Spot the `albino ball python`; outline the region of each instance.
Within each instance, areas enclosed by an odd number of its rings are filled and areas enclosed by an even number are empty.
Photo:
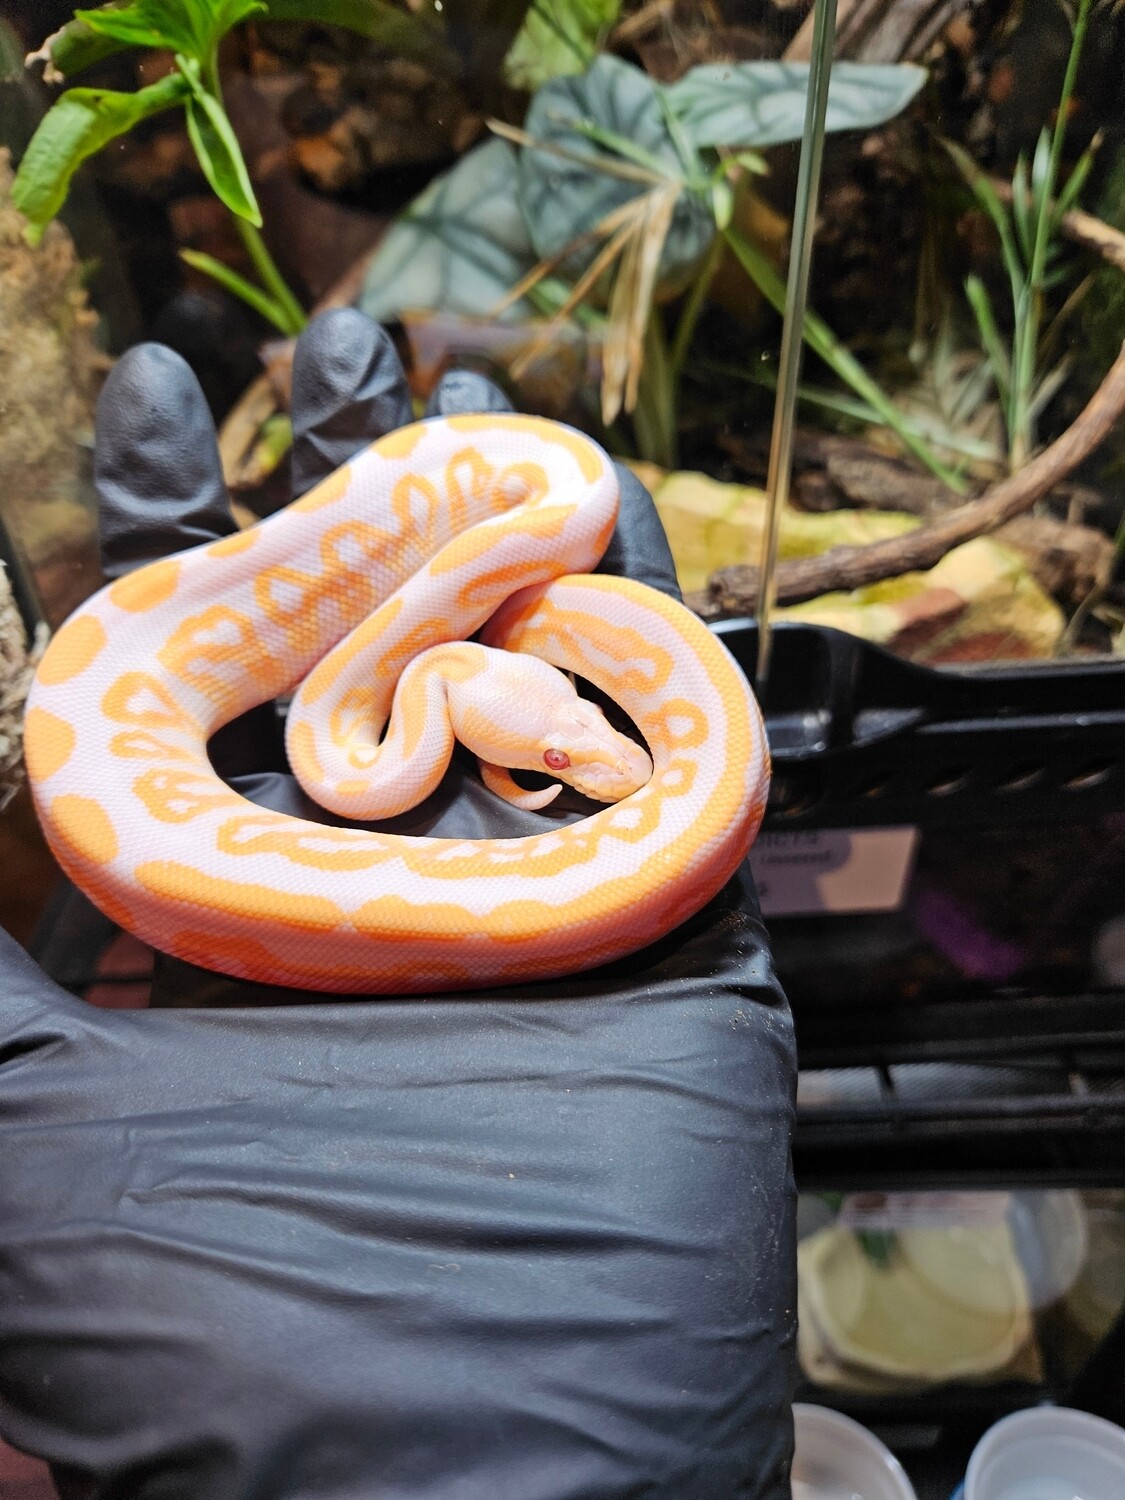
[[[246,531],[148,565],[102,589],[64,623],[41,662],[26,711],[26,758],[41,823],[62,868],[113,920],[159,949],[214,970],[267,983],[339,992],[404,993],[480,987],[564,975],[623,956],[664,935],[714,896],[745,856],[763,815],[769,768],[762,722],[746,680],[717,638],[686,608],[636,581],[591,575],[615,527],[618,489],[611,463],[597,446],[573,430],[540,419],[493,414],[422,422],[381,439],[291,507]],[[613,806],[536,836],[477,840],[415,837],[291,818],[248,802],[216,776],[205,753],[208,736],[253,705],[292,693],[287,745],[295,776],[320,805],[351,820],[382,819],[421,800],[444,774],[455,729],[480,758],[487,786],[520,805],[539,806],[552,794],[523,791],[504,767],[547,770]],[[589,679],[633,719],[652,756],[612,729],[597,709],[577,698],[564,671]],[[486,646],[527,654],[523,659],[461,642],[483,627]]]

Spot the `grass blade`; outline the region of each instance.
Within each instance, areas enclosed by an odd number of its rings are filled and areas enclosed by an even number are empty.
[[[987,289],[979,277],[971,275],[965,279],[965,292],[975,317],[983,346],[988,357],[1001,401],[1006,408],[1010,400],[1012,370],[1010,353],[1006,348],[996,323]]]
[[[805,341],[833,370],[841,380],[876,410],[882,423],[896,433],[903,445],[932,473],[957,494],[966,493],[966,486],[962,478],[941,461],[907,424],[899,411],[851,353],[817,314],[807,311],[802,332]],[[784,314],[786,296],[784,283],[767,256],[743,237],[732,225],[724,231],[725,239],[748,275],[779,314]]]
[[[216,258],[202,252],[185,249],[178,252],[185,263],[213,279],[226,290],[244,302],[287,337],[292,335],[294,331],[284,309],[265,292]]]

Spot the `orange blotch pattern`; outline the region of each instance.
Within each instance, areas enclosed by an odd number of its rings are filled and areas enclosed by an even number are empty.
[[[148,565],[120,578],[108,588],[108,597],[115,606],[130,613],[142,613],[151,610],[172,596],[178,584],[181,568],[180,562],[174,558],[168,558]]]
[[[92,615],[86,614],[67,622],[52,641],[37,669],[38,680],[45,685],[52,686],[71,680],[88,667],[104,648],[107,642],[107,635],[102,622]]]
[[[645,729],[651,745],[669,749],[673,747],[697,748],[705,744],[711,733],[710,725],[698,705],[682,698],[667,700],[656,713],[647,717]]]
[[[541,541],[555,540],[561,535],[574,510],[574,506],[560,505],[521,515],[509,530],[490,527],[470,530],[459,535],[431,561],[429,569],[432,576],[440,576],[466,568],[495,552],[498,540],[504,535],[514,533]],[[479,579],[470,577],[462,591],[463,596],[478,592],[483,586]],[[495,577],[495,571],[483,576]]]
[[[118,854],[118,840],[111,818],[99,802],[92,798],[68,793],[55,797],[50,806],[50,814],[56,836],[63,844],[68,854],[81,864],[100,866],[110,863]]]
[[[331,740],[340,750],[348,751],[358,735],[365,734],[373,743],[382,726],[374,686],[356,685],[347,689],[333,705],[328,720],[328,729]],[[362,768],[363,762],[352,759],[351,763],[358,768]]]
[[[263,925],[272,925],[297,933],[322,934],[336,930],[346,923],[346,915],[336,903],[326,898],[312,895],[290,895],[265,885],[239,882],[208,874],[201,869],[174,861],[149,861],[138,866],[135,872],[136,882],[151,895],[168,904],[212,910],[247,923],[250,930]]]
[[[24,752],[28,771],[33,781],[37,782],[47,779],[68,763],[76,744],[76,733],[67,721],[52,713],[37,707],[33,707],[26,711],[24,722]]]
[[[302,702],[308,706],[318,701],[335,686],[341,676],[358,656],[366,649],[371,638],[372,624],[370,619],[336,647],[318,664],[301,685]],[[389,601],[380,608],[377,617],[380,629],[389,627],[402,614],[404,603],[401,597]]]
[[[175,824],[188,822],[217,808],[241,805],[242,799],[210,771],[152,769],[134,780],[133,789],[153,817],[164,823]]]
[[[182,621],[157,654],[157,658],[170,673],[211,701],[221,711],[227,711],[240,705],[246,697],[246,680],[265,697],[270,696],[285,673],[278,661],[269,655],[250,617],[225,605],[214,605]]]
[[[112,754],[120,758],[155,759],[163,760],[170,759],[198,762],[199,756],[188,749],[170,744],[144,731],[137,731],[117,734],[111,739],[109,748]]]
[[[604,687],[611,693],[651,694],[663,687],[672,673],[675,661],[669,652],[647,640],[636,630],[618,625],[607,631],[604,618],[577,610],[563,610],[544,598],[530,601],[524,618],[513,616],[518,625],[518,633],[511,645],[550,659],[551,642],[564,643],[568,668]],[[606,665],[607,661],[621,664],[617,671]],[[589,643],[596,643],[596,655]]]
[[[441,499],[435,485],[421,474],[408,473],[397,482],[392,490],[391,505],[403,535],[419,536],[430,534],[440,510]]]
[[[112,721],[149,729],[191,730],[197,728],[195,721],[176,701],[164,684],[151,674],[139,671],[125,672],[107,690],[102,699],[102,710]]]
[[[206,550],[209,556],[225,557],[244,553],[257,543],[261,534],[257,527],[249,527],[222,538],[209,545]]]
[[[335,503],[345,494],[351,484],[352,476],[350,465],[345,464],[328,476],[298,501],[294,502],[288,507],[289,511],[304,513],[314,512]]]
[[[237,856],[275,854],[294,864],[326,871],[354,871],[371,869],[395,856],[393,843],[381,835],[354,829],[343,829],[303,824],[276,814],[250,813],[224,821],[218,832],[217,843],[221,851]]]
[[[416,423],[397,430],[378,440],[376,447],[380,455],[388,459],[400,459],[410,457],[426,433],[426,426],[421,423]]]
[[[454,416],[446,419],[448,427],[460,432],[494,431],[500,429],[533,435],[546,443],[563,447],[575,458],[585,479],[592,483],[603,471],[603,462],[595,447],[578,433],[547,420],[497,413]]]

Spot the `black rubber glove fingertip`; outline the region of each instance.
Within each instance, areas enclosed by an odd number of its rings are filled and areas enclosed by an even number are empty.
[[[387,331],[353,308],[334,309],[316,317],[298,339],[294,355],[291,404],[293,429],[292,480],[294,497],[300,497],[355,455],[363,446],[412,421],[410,394],[399,356]]]
[[[224,484],[213,419],[195,375],[182,357],[161,344],[147,343],[134,346],[120,358],[106,381],[97,408],[94,477],[99,503],[99,536],[104,572],[114,579],[151,560],[230,534],[235,528]]]

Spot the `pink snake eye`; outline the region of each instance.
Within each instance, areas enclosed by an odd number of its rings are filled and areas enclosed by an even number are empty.
[[[548,749],[543,756],[544,764],[553,771],[560,771],[570,766],[570,758],[565,752],[555,749]]]

